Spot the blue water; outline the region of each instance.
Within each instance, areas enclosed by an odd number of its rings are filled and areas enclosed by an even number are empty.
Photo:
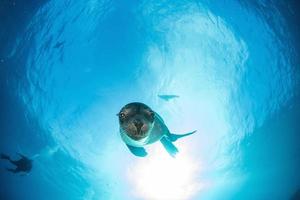
[[[218,199],[300,199],[300,149],[299,44],[299,7],[296,1],[236,0],[188,1],[127,1],[89,0],[67,1],[56,0],[46,1],[0,1],[0,151],[17,159],[17,151],[34,159],[33,168],[30,174],[22,176],[7,172],[5,168],[10,166],[7,162],[0,160],[0,200],[51,200],[55,199],[70,200],[104,200],[177,199],[181,200]],[[198,129],[195,134],[175,143],[181,153],[174,159],[169,157],[161,145],[157,143],[146,148],[150,156],[143,158],[133,157],[119,136],[117,113],[123,105],[134,101],[144,102],[161,115],[172,132],[183,133]],[[157,95],[178,95],[179,97],[166,101]]]

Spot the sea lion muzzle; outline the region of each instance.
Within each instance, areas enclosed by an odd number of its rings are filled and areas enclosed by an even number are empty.
[[[133,122],[136,128],[137,128],[137,132],[140,133],[141,131],[142,126],[144,125],[143,122],[140,121],[140,120],[136,120]]]

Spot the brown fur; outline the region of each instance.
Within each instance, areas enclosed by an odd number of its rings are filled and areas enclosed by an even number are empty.
[[[141,103],[136,102],[125,105],[117,115],[119,116],[119,120],[120,126],[126,133],[129,137],[135,140],[140,140],[148,136],[149,132],[149,130],[154,120],[154,112],[146,105]]]

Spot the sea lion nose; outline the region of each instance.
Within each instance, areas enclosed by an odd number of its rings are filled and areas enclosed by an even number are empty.
[[[143,124],[140,120],[136,120],[135,122],[134,120],[134,125],[135,125],[138,131],[139,132],[140,132],[141,128],[143,125]]]

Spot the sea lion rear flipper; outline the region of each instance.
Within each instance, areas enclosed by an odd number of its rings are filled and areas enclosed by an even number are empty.
[[[178,150],[174,144],[167,138],[166,137],[162,137],[160,140],[167,152],[173,157],[175,157],[175,156],[178,152]]]
[[[127,146],[131,152],[132,153],[136,156],[141,157],[145,157],[147,154],[146,150],[142,147],[136,147],[128,145]]]
[[[171,133],[167,134],[167,136],[171,142],[174,142],[178,139],[182,137],[188,136],[196,132],[196,130],[188,133],[182,134],[175,134]]]

